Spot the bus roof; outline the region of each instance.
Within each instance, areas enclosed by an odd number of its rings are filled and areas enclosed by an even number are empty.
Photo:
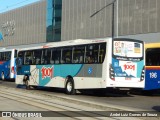
[[[160,48],[160,43],[146,43],[145,45],[145,49],[150,48]]]
[[[103,39],[99,38],[101,39],[82,39],[70,40],[66,41],[54,42],[50,42],[41,44],[27,45],[25,47],[19,46],[19,48],[16,48],[21,51],[21,50],[24,51],[22,50],[37,49],[43,48],[56,47],[60,47],[74,45],[80,45],[92,43],[93,43],[108,42],[112,40],[108,38],[107,39]]]
[[[85,44],[94,43],[106,42],[110,39],[77,39],[75,40],[63,41],[59,42],[55,42],[53,43],[54,42],[48,43],[46,43],[46,48],[48,45],[48,47],[52,46],[57,47],[62,46],[75,45]]]
[[[48,48],[53,47],[61,47],[65,46],[78,45],[82,45],[86,44],[95,43],[107,42],[107,44],[110,44],[112,42],[112,38],[110,37],[106,37],[108,38],[101,38],[85,39],[79,39],[71,40],[61,41],[53,42],[39,43],[24,45],[20,45],[15,48],[19,51],[34,49]],[[116,40],[120,39],[121,40],[130,40],[127,38],[113,38]]]
[[[3,49],[0,49],[0,52],[6,52],[15,50],[16,49],[12,49],[8,48],[10,49],[5,48],[1,48]]]

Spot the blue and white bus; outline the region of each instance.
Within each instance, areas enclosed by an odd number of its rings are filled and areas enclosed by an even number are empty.
[[[111,88],[144,88],[145,81],[144,76],[144,45],[143,41],[136,40],[130,39],[122,39],[124,38],[116,39],[108,38],[106,39],[95,39],[91,40],[83,39],[79,39],[75,40],[58,42],[48,43],[42,46],[23,48],[18,50],[17,66],[17,71],[16,84],[22,84],[28,86],[25,88],[30,88],[30,86],[38,86],[51,87],[64,88],[67,94],[75,94],[76,90],[84,89]]]
[[[15,79],[16,67],[15,60],[17,56],[17,50],[15,49],[1,49],[0,52],[0,79],[4,80],[9,79]]]

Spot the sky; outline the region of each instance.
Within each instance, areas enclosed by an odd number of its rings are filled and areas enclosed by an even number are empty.
[[[41,0],[0,0],[0,13],[6,12],[7,11],[12,10],[16,8],[24,6],[35,2],[39,1]]]

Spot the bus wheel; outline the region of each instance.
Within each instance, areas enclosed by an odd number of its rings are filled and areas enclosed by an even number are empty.
[[[5,80],[4,73],[3,71],[1,74],[2,81],[3,80]]]
[[[140,93],[142,93],[142,95],[148,96],[152,96],[154,92],[154,90],[144,90]]]
[[[77,92],[76,91],[74,88],[74,83],[72,78],[67,77],[67,80],[65,88],[66,94],[73,95]]]
[[[38,86],[32,86],[33,89],[38,89]]]

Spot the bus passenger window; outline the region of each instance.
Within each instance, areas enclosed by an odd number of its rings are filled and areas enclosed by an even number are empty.
[[[3,58],[5,62],[6,60],[6,53],[4,53],[4,58]]]
[[[87,45],[86,48],[86,52],[85,63],[98,63],[98,56],[99,44],[90,44],[92,45]]]
[[[5,53],[6,55],[6,59],[7,61],[11,59],[11,52],[7,52]]]
[[[51,56],[50,63],[53,64],[59,64],[60,63],[61,53],[61,49],[59,48],[53,48],[55,49],[51,49]]]
[[[1,53],[1,60],[4,61],[4,53]]]
[[[47,64],[50,64],[51,56],[51,49],[47,49]]]
[[[54,64],[54,61],[52,57],[53,49],[51,49],[51,53],[50,64]]]
[[[25,64],[24,63],[24,53],[25,52],[21,51],[19,53],[18,51],[18,56],[19,60],[18,58],[19,61],[16,62],[20,62],[16,64],[21,65]]]
[[[76,57],[75,56],[74,63],[79,63],[79,59],[80,58]]]
[[[51,50],[50,49],[46,49],[44,50],[43,51],[42,58],[42,62],[41,60],[42,64],[46,64],[44,65],[49,64],[50,64]]]
[[[40,64],[41,62],[41,58],[42,50],[36,50],[32,53],[34,53],[34,61],[36,65]]]
[[[106,51],[105,53],[106,49],[106,45],[107,44],[103,43],[101,44],[100,44],[99,57],[98,56],[99,62],[99,63],[103,63],[105,56]]]
[[[62,59],[61,63],[72,63],[72,47],[68,48],[63,48]]]
[[[32,65],[33,57],[32,51],[26,51],[25,54],[25,63],[24,64],[28,65]]]
[[[89,63],[93,63],[94,61],[92,57],[88,56],[86,62]]]

